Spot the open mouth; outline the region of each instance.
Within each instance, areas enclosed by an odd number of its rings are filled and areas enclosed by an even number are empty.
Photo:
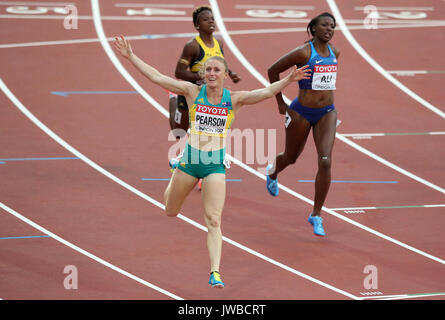
[[[323,36],[325,40],[329,41],[330,39],[331,41],[332,35],[331,33],[330,33],[325,33]]]

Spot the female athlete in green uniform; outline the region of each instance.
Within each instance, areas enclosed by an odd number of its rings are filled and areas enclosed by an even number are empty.
[[[216,27],[214,17],[211,8],[207,6],[199,6],[192,12],[193,23],[199,35],[193,38],[187,42],[177,63],[175,73],[176,78],[194,83],[200,85],[204,82],[198,73],[207,59],[213,56],[224,57],[223,46],[222,41],[216,39],[213,35]],[[187,101],[184,96],[169,92],[169,119],[172,132],[176,139],[184,137],[189,128],[189,118]],[[176,168],[183,153],[169,160],[169,164],[172,169]],[[229,68],[229,76],[234,83],[240,82],[240,78],[237,73],[233,72]],[[202,180],[200,179],[198,185],[199,189],[201,189]]]
[[[210,275],[209,284],[213,287],[225,287],[219,273],[222,247],[221,216],[225,199],[225,171],[224,164],[226,135],[237,112],[245,105],[252,105],[274,96],[292,82],[308,78],[309,71],[306,66],[299,69],[294,67],[289,75],[265,88],[249,91],[239,91],[231,92],[224,88],[224,82],[229,77],[227,65],[222,57],[211,57],[203,65],[203,78],[206,84],[201,86],[188,82],[174,79],[164,75],[154,68],[144,62],[133,53],[129,41],[122,36],[114,41],[114,45],[121,55],[126,58],[145,76],[152,82],[176,94],[185,96],[186,100],[189,106],[190,133],[185,151],[177,170],[175,170],[164,194],[165,208],[166,214],[172,217],[177,216],[187,196],[197,183],[199,178],[203,178],[202,189],[202,197],[204,208],[204,220],[208,229],[207,244],[210,260]]]

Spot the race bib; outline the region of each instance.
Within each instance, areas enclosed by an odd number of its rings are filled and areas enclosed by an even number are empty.
[[[231,162],[226,156],[223,161],[223,164],[227,169],[230,168]]]
[[[291,122],[292,120],[290,116],[286,110],[285,119],[285,128],[287,128]]]
[[[312,90],[335,90],[336,88],[335,84],[336,84],[337,65],[315,65],[313,74],[312,83]]]
[[[223,135],[226,126],[228,113],[228,109],[223,107],[200,105],[198,104],[196,107],[194,123],[194,129],[202,133],[212,135]]]
[[[175,117],[174,119],[177,124],[181,124],[182,113],[177,109],[175,111]]]

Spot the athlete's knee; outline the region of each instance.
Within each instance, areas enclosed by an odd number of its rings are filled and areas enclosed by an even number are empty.
[[[283,156],[284,160],[287,165],[290,165],[295,163],[298,157],[296,154],[289,154],[285,153]]]
[[[330,170],[331,166],[331,157],[329,156],[325,156],[321,155],[318,161],[318,165],[319,169],[328,170]]]
[[[296,155],[295,157],[294,155],[293,157],[291,157],[288,159],[288,163],[291,164],[295,164],[297,159]]]
[[[214,228],[219,228],[221,224],[221,219],[220,215],[215,213],[216,214],[206,214],[207,222],[208,222],[208,226]]]
[[[165,210],[167,216],[170,217],[175,217],[179,214],[179,210],[181,209],[171,206],[173,205],[170,205],[168,200],[169,190],[166,190],[164,194],[164,198]]]
[[[175,217],[179,214],[179,210],[175,208],[172,208],[167,204],[165,208],[166,215],[169,217]]]

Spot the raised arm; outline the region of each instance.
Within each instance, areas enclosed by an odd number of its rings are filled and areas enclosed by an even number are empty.
[[[255,104],[264,100],[272,97],[276,95],[288,85],[292,82],[301,80],[302,79],[309,79],[311,71],[306,64],[304,67],[298,68],[295,66],[288,75],[284,78],[280,80],[275,82],[264,88],[251,91],[239,91],[233,93],[234,108],[239,108],[245,105],[250,105]]]
[[[195,93],[195,91],[199,90],[197,86],[189,82],[181,81],[176,80],[161,73],[156,69],[143,61],[133,53],[130,43],[121,34],[120,38],[116,37],[113,43],[115,48],[121,55],[127,59],[145,76],[151,81],[167,90],[180,95],[191,96]]]

